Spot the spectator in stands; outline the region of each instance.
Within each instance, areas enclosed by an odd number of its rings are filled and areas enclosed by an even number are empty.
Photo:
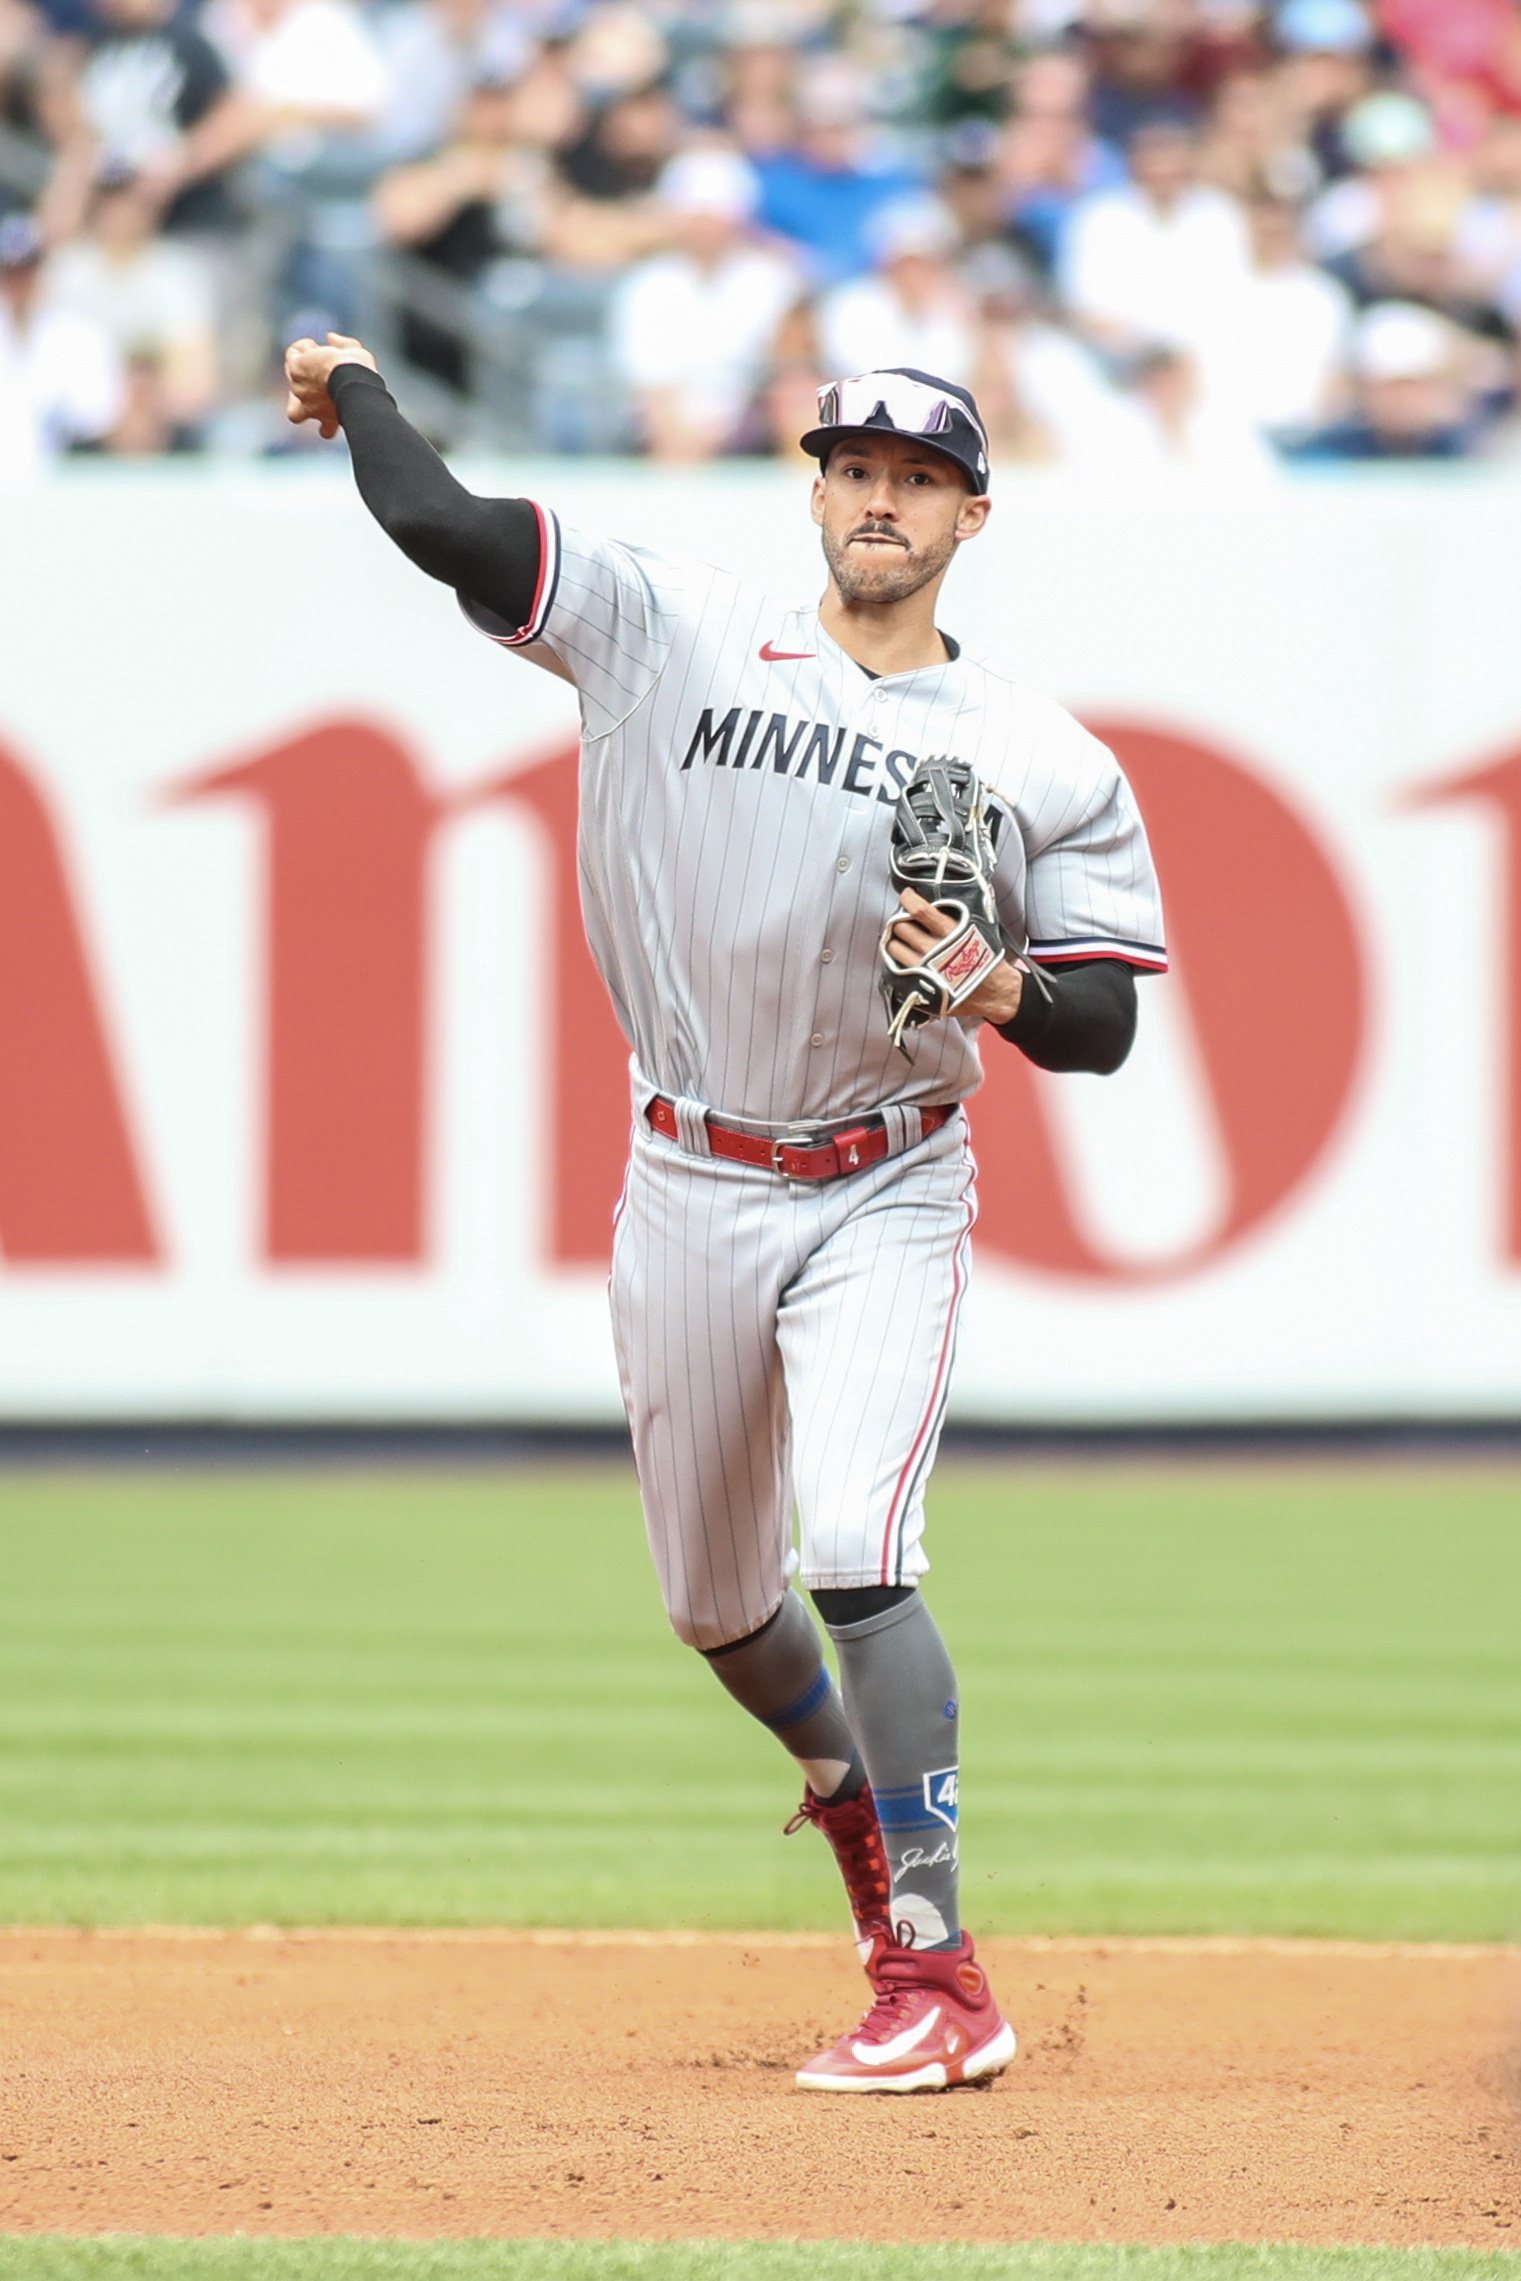
[[[56,163],[43,202],[41,221],[48,237],[61,240],[77,230],[103,162],[115,161],[133,169],[140,183],[158,199],[170,233],[228,235],[239,221],[226,186],[226,167],[250,145],[244,115],[224,60],[203,31],[176,11],[173,0],[98,0],[97,24],[77,74],[59,95]]]
[[[37,479],[57,452],[104,439],[119,418],[124,404],[123,375],[108,338],[86,316],[46,302],[41,294],[43,243],[40,231],[29,215],[13,214],[0,221],[0,487],[15,488]]]
[[[1139,359],[1131,375],[1130,391],[1141,420],[1139,447],[1129,472],[1140,475],[1182,476],[1234,491],[1272,481],[1278,471],[1272,452],[1245,406],[1211,385],[1197,360],[1170,346],[1158,346]]]
[[[1181,478],[1238,489],[1274,480],[1276,463],[1243,407],[1218,393],[1205,398],[1193,359],[1173,348],[1154,347],[1134,357],[1122,386],[1100,357],[1031,294],[1027,285],[1000,296],[1001,310],[988,309],[996,357],[983,366],[979,400],[993,415],[1000,442],[1023,457],[1053,462],[1081,480],[1113,485],[1174,483]]]
[[[726,61],[724,113],[729,130],[741,150],[757,163],[791,148],[796,138],[797,122],[794,101],[797,57],[791,47],[772,41],[734,46]]]
[[[474,282],[491,261],[506,256],[538,252],[545,239],[555,190],[548,153],[524,137],[525,111],[520,90],[489,75],[468,90],[445,145],[428,157],[385,173],[374,186],[373,205],[383,236],[392,244],[419,255],[455,277]]]
[[[670,64],[669,50],[649,8],[629,4],[629,0],[591,0],[565,50],[565,62],[573,80],[592,107],[601,108],[621,99],[664,84]]]
[[[1093,78],[1090,109],[1097,134],[1116,147],[1127,147],[1138,128],[1156,116],[1161,108],[1183,109],[1196,120],[1202,108],[1188,70],[1193,29],[1187,0],[1126,0],[1126,4],[1092,8],[1083,12]]]
[[[211,0],[203,20],[231,66],[244,102],[243,147],[260,147],[296,169],[305,164],[323,135],[349,136],[377,125],[390,90],[379,48],[354,0]]]
[[[800,297],[781,320],[769,354],[769,372],[759,399],[761,438],[771,452],[800,466],[817,466],[802,450],[799,439],[818,419],[817,393],[825,380],[812,301]]]
[[[43,284],[47,303],[83,317],[107,337],[127,377],[127,403],[111,437],[112,449],[142,452],[191,447],[214,406],[218,379],[215,299],[209,267],[197,249],[158,234],[156,203],[129,169],[112,165],[99,180],[82,235],[52,254]]]
[[[522,78],[534,59],[535,47],[521,12],[503,0],[402,0],[374,16],[371,27],[386,70],[387,99],[376,129],[376,155],[382,164],[396,164],[430,155],[452,138],[457,117],[476,85],[508,85]]]
[[[361,266],[365,248],[363,194],[374,172],[373,136],[389,93],[385,63],[355,0],[210,0],[203,21],[233,71],[238,111],[228,127],[245,154],[254,154],[248,177],[252,197],[278,224],[266,237],[266,270],[239,283],[257,296],[279,337],[285,338],[294,312],[313,312],[306,322],[343,331],[355,329],[362,300]],[[240,342],[246,366],[269,343]]]
[[[1122,155],[1094,134],[1087,115],[1089,76],[1084,63],[1071,51],[1057,50],[1029,59],[1017,77],[1014,109],[1000,140],[996,164],[1004,195],[1006,221],[1048,274],[1054,268],[1066,219],[1081,200],[1100,191],[1122,187],[1128,176]]]
[[[1352,170],[1342,137],[1342,121],[1372,86],[1372,56],[1375,34],[1368,9],[1358,0],[1285,0],[1273,20],[1273,33],[1284,58],[1274,75],[1278,94],[1293,125],[1294,136],[1312,154],[1323,180],[1332,180]]]
[[[52,32],[42,12],[28,0],[0,0],[0,124],[26,135],[55,140],[63,124],[56,114],[63,85],[77,67],[78,34],[65,39]]]
[[[1471,176],[1450,154],[1437,150],[1429,114],[1405,95],[1390,93],[1367,98],[1347,119],[1348,145],[1360,154],[1369,171],[1336,185],[1312,210],[1308,223],[1322,250],[1324,265],[1343,281],[1361,305],[1390,300],[1423,302],[1478,334],[1506,331],[1482,296],[1476,297],[1464,276],[1458,252],[1458,235],[1471,199]]]
[[[1234,305],[1225,312],[1221,344],[1222,390],[1267,438],[1289,443],[1323,427],[1339,408],[1347,390],[1355,308],[1346,288],[1306,258],[1299,239],[1297,207],[1263,190],[1248,207],[1252,253],[1251,268]]]
[[[1117,388],[1102,359],[1061,320],[1059,311],[1044,298],[1039,281],[1014,249],[990,245],[975,249],[965,267],[978,296],[987,345],[976,392],[998,452],[1058,464],[1079,476],[1103,479],[1128,474],[1150,445],[1135,404]]]
[[[583,133],[562,151],[561,172],[571,189],[584,198],[611,203],[651,194],[680,134],[680,119],[669,93],[657,81],[643,87],[618,93],[593,115]]]
[[[837,375],[901,368],[923,369],[966,386],[975,381],[980,342],[977,304],[951,263],[959,242],[955,223],[944,206],[924,193],[883,208],[869,228],[877,264],[873,274],[838,285],[821,298],[816,320],[824,369]]]
[[[666,224],[653,195],[656,182],[680,139],[681,120],[673,100],[664,86],[654,84],[618,94],[593,116],[583,133],[558,154],[558,171],[565,194],[557,206],[548,250],[556,260],[576,266],[613,269],[637,259],[662,242]]]
[[[376,183],[372,202],[381,237],[465,286],[477,286],[496,261],[539,255],[550,233],[553,217],[561,198],[549,153],[526,137],[533,108],[521,83],[507,87],[489,76],[468,92],[449,142],[433,156],[391,170]],[[460,335],[413,313],[404,316],[401,347],[409,360],[461,391],[469,385],[468,355]]]
[[[1363,98],[1347,113],[1340,134],[1353,171],[1342,174],[1310,207],[1305,228],[1310,252],[1324,262],[1358,255],[1388,233],[1398,231],[1413,208],[1422,202],[1434,175],[1441,173],[1433,124],[1425,106],[1408,93],[1386,89]]]
[[[996,144],[980,152],[974,147],[963,155],[960,151],[942,167],[936,186],[936,194],[953,218],[961,246],[967,251],[986,244],[1008,245],[1010,234],[1006,223],[1004,187],[994,164]]]
[[[1351,356],[1357,393],[1350,414],[1305,440],[1292,454],[1299,459],[1356,461],[1452,459],[1473,450],[1479,430],[1463,379],[1461,339],[1443,318],[1416,304],[1384,303],[1365,312],[1358,323]]]
[[[1320,187],[1320,170],[1284,101],[1276,75],[1261,69],[1230,74],[1217,88],[1200,145],[1200,179],[1245,202],[1263,187],[1276,197],[1300,201]]]
[[[968,120],[999,121],[1005,116],[1017,69],[1017,51],[1011,35],[1011,12],[1007,0],[967,0],[961,6],[926,11],[926,28],[933,39],[932,59],[923,98],[924,116],[937,127],[953,126]]]
[[[612,305],[610,335],[614,367],[633,400],[641,441],[653,457],[668,463],[697,461],[755,439],[745,434],[782,320],[800,297],[804,282],[795,266],[772,248],[756,243],[750,228],[760,194],[754,171],[738,152],[696,147],[674,160],[659,180],[658,199],[675,242],[670,250],[639,265],[622,281]]]
[[[819,59],[804,72],[798,92],[800,139],[795,149],[760,159],[757,168],[761,186],[760,222],[794,243],[815,282],[826,287],[871,268],[870,223],[881,208],[919,186],[910,170],[873,152],[868,129],[867,89],[860,71],[843,56]]]
[[[1098,344],[1120,357],[1161,345],[1202,353],[1214,343],[1223,306],[1237,296],[1250,268],[1250,246],[1244,217],[1237,202],[1197,179],[1197,139],[1191,127],[1175,113],[1144,120],[1127,145],[1131,176],[1127,187],[1094,195],[1078,207],[1067,230],[1058,273],[1060,288],[1074,315]]]
[[[519,140],[548,152],[562,152],[574,147],[585,134],[591,114],[586,98],[569,71],[563,44],[550,42],[538,50],[524,72],[515,80],[515,132]],[[483,76],[500,79],[500,74],[488,73]]]
[[[1499,113],[1490,120],[1484,138],[1472,155],[1469,192],[1457,221],[1452,242],[1452,276],[1459,294],[1500,312],[1514,328],[1521,324],[1521,117]]]

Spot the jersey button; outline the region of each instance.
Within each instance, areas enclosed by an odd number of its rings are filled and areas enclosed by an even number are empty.
[[[848,872],[850,868],[850,858],[842,855],[837,860],[836,866],[837,872],[843,874]]]
[[[821,961],[824,963],[829,963],[833,961],[835,956],[835,951],[831,948],[825,948],[821,953]]]
[[[815,1048],[821,1046],[824,1042],[824,1033],[814,1033],[811,1038],[810,1043]]]

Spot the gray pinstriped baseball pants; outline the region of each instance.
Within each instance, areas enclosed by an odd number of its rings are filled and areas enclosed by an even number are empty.
[[[686,1152],[656,1135],[636,1131],[616,1230],[611,1287],[613,1326],[652,1554],[672,1626],[688,1644],[707,1650],[753,1633],[776,1609],[794,1571],[810,1587],[908,1583],[924,1573],[924,1493],[943,1422],[975,1210],[975,1173],[962,1116],[912,1148],[854,1175],[821,1183],[786,1182],[773,1173]],[[795,1499],[800,1551],[791,1548]]]

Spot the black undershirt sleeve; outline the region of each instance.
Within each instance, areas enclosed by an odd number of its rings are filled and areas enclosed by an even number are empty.
[[[540,574],[541,544],[537,513],[526,499],[480,499],[458,483],[432,446],[404,418],[381,377],[364,365],[340,364],[330,376],[329,390],[348,443],[357,487],[373,517],[414,564],[516,628],[528,623]]]
[[[1015,1045],[1036,1065],[1051,1071],[1111,1074],[1121,1066],[1130,1051],[1138,1024],[1134,970],[1115,959],[1078,961],[1056,970],[1041,967],[1037,979],[1026,974],[1019,1009],[1011,1022],[998,1027],[998,1034]]]

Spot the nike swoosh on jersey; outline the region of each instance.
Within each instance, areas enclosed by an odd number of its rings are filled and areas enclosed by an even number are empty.
[[[761,646],[758,655],[764,662],[776,662],[812,659],[817,653],[799,652],[784,652],[774,649],[769,641]]]
[[[935,2004],[924,2017],[899,2035],[879,2045],[868,2045],[858,2041],[852,2043],[852,2054],[861,2065],[873,2067],[886,2066],[907,2055],[926,2039],[941,2018],[941,2007]]]

